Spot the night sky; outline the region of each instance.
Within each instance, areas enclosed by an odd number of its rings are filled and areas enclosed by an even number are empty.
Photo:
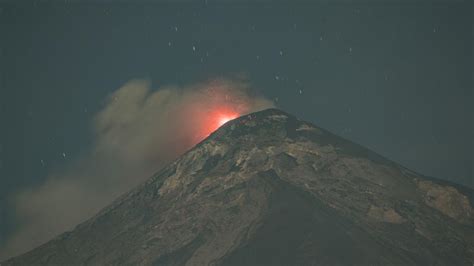
[[[87,150],[92,141],[91,122],[109,95],[129,81],[137,78],[150,80],[154,89],[168,84],[180,86],[218,77],[245,77],[255,89],[281,109],[364,146],[419,173],[474,187],[473,176],[473,56],[473,8],[471,2],[410,4],[393,2],[382,4],[364,2],[328,4],[292,3],[263,3],[257,4],[229,2],[218,4],[210,0],[197,3],[161,4],[142,3],[98,4],[61,3],[51,4],[0,4],[0,102],[1,106],[0,171],[0,244],[15,227],[14,210],[7,207],[6,199],[19,190],[41,184],[52,170],[64,167],[72,160]]]

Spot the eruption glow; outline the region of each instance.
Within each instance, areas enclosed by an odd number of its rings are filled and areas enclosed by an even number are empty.
[[[229,121],[234,119],[238,117],[238,115],[236,114],[222,114],[220,115],[219,115],[218,119],[218,123],[219,127],[223,125]]]
[[[229,121],[234,119],[240,116],[239,112],[234,111],[230,108],[226,107],[220,107],[213,111],[209,114],[209,119],[206,124],[205,129],[206,136],[210,135],[210,134]]]

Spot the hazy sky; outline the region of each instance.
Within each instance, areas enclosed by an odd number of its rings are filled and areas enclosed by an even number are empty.
[[[93,119],[106,103],[106,98],[132,79],[146,79],[158,90],[164,86],[187,86],[210,79],[242,77],[263,97],[274,102],[277,107],[362,145],[422,174],[473,186],[473,56],[473,11],[471,2],[410,4],[392,1],[388,4],[371,4],[369,0],[356,3],[318,4],[303,3],[255,4],[230,2],[217,4],[210,0],[192,4],[149,3],[83,4],[60,2],[53,4],[0,4],[0,102],[1,106],[0,149],[0,245],[15,228],[14,210],[6,206],[5,199],[22,189],[41,185],[52,172],[65,167],[88,150],[93,142]]]

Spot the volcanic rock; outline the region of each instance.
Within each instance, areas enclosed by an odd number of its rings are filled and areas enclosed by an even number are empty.
[[[232,120],[144,183],[118,199],[94,217],[32,251],[4,262],[0,265],[470,265],[474,265],[474,232],[473,191],[468,188],[420,175],[358,145],[276,109],[269,109]]]

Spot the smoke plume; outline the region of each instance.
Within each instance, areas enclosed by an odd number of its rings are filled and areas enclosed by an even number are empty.
[[[93,127],[95,136],[93,145],[86,154],[76,159],[62,170],[51,173],[42,185],[21,191],[12,198],[12,206],[15,210],[18,222],[17,229],[10,237],[0,253],[0,260],[25,252],[47,241],[92,216],[118,196],[124,193],[145,180],[155,172],[206,137],[208,133],[206,125],[213,110],[224,107],[241,115],[273,106],[272,102],[253,94],[247,83],[241,80],[227,80],[219,79],[184,87],[168,87],[152,90],[147,80],[132,80],[109,96],[104,107],[94,118]]]

